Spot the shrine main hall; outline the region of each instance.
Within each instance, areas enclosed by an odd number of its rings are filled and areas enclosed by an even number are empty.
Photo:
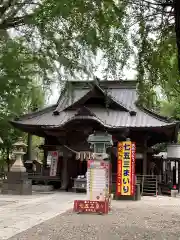
[[[116,175],[117,169],[117,142],[125,140],[129,138],[136,143],[136,174],[145,175],[149,175],[152,165],[152,147],[158,143],[168,143],[177,142],[177,138],[179,125],[178,122],[168,119],[148,109],[137,104],[138,99],[138,95],[136,87],[137,85],[136,81],[70,81],[64,82],[64,87],[56,104],[37,111],[20,116],[11,122],[14,127],[30,134],[39,136],[44,138],[44,143],[41,147],[44,152],[44,174],[49,175],[47,162],[48,152],[55,151],[59,151],[59,162],[57,168],[57,175],[61,181],[61,187],[67,185],[67,176],[74,178],[78,175],[86,174],[86,160],[89,156],[91,150],[87,141],[88,136],[95,131],[107,132],[112,135],[113,141],[113,146],[109,150],[111,157],[112,169],[112,173]],[[162,166],[157,164],[157,174],[160,175],[162,171]]]

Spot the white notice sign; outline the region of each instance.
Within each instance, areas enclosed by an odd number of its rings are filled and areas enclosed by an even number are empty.
[[[56,176],[57,169],[58,159],[58,151],[54,151],[52,152],[51,153],[51,163],[50,172],[50,176]]]
[[[88,166],[87,177],[87,199],[93,201],[104,201],[107,196],[108,196],[109,192],[109,165],[107,162],[101,161],[89,160]]]

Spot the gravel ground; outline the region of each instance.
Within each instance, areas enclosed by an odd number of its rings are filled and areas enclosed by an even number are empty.
[[[5,206],[9,204],[15,203],[15,201],[1,201],[0,199],[0,207]]]
[[[140,202],[114,201],[112,204],[112,211],[107,215],[102,216],[98,215],[77,214],[72,212],[72,210],[65,213],[34,227],[11,238],[8,240],[92,240],[117,240],[130,240],[134,239],[161,240],[176,240],[180,239],[180,198],[174,199],[166,197],[150,198],[144,197]]]

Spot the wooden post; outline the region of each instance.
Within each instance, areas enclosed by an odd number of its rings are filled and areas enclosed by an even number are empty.
[[[143,153],[143,175],[147,175],[147,141],[145,138]]]
[[[46,168],[47,164],[48,151],[45,149],[42,151],[44,152],[43,161],[43,168]]]
[[[29,133],[28,132],[27,146],[28,144],[27,149],[27,160],[33,160],[32,157],[32,135]]]
[[[44,169],[47,165],[47,161],[48,151],[45,147],[43,150],[44,152],[43,163],[43,167]],[[48,142],[47,143],[47,138],[45,138],[44,140],[44,144],[45,146]]]
[[[178,188],[180,194],[180,161],[178,159]]]
[[[63,152],[63,161],[61,175],[61,189],[64,190],[67,188],[68,182],[68,170],[67,165],[68,157],[67,152]]]
[[[173,185],[177,185],[177,180],[176,182],[177,176],[176,172],[177,166],[177,160],[174,161],[173,174]]]

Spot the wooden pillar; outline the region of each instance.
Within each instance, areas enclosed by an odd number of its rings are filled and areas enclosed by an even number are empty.
[[[62,166],[61,177],[61,189],[64,190],[67,188],[68,182],[68,168],[67,164],[68,158],[67,152],[63,152]]]
[[[46,147],[42,150],[44,151],[43,164],[44,169],[47,165],[48,149]],[[44,141],[44,142],[45,147],[48,143],[47,138],[45,138]]]
[[[164,161],[162,157],[160,160],[159,169],[159,173],[158,184],[159,182],[158,187],[158,194],[161,195],[162,194],[162,190],[161,185],[163,178],[162,179],[163,173],[163,161]]]
[[[145,139],[143,151],[143,175],[147,175],[147,140]]]
[[[178,189],[180,193],[180,161],[178,159]]]
[[[42,150],[44,151],[43,162],[43,167],[45,168],[47,165],[47,161],[48,153],[47,149]]]
[[[177,180],[176,182],[177,176],[176,172],[177,166],[177,160],[174,161],[173,173],[172,171],[173,175],[173,185],[177,185]]]
[[[164,160],[162,157],[160,160],[160,169],[159,173],[160,177],[159,179],[160,183],[162,182],[164,173],[163,164]]]
[[[172,182],[172,174],[171,165],[171,161],[168,161],[167,164],[167,179],[168,183],[170,179]]]
[[[28,144],[27,149],[27,160],[33,160],[32,157],[32,135],[29,133],[28,132],[27,146]]]

